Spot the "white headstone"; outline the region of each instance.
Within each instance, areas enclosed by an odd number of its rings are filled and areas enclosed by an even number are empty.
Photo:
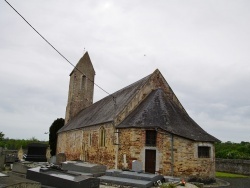
[[[52,156],[49,161],[49,163],[56,164],[56,156]]]
[[[132,163],[132,171],[138,172],[142,172],[143,170],[143,163],[142,162],[137,160],[133,160]]]

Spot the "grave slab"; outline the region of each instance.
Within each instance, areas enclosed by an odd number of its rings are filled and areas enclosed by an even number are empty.
[[[39,182],[31,181],[33,180],[28,180],[24,178],[19,177],[10,175],[11,176],[3,174],[5,175],[1,176],[0,177],[0,187],[5,187],[22,188],[41,188],[41,184]]]
[[[60,171],[52,169],[47,168],[35,167],[37,168],[28,169],[26,178],[29,179],[40,182],[42,185],[55,187],[60,188],[70,187],[71,188],[78,188],[82,187],[91,188],[98,188],[100,183],[100,179],[90,177],[75,173],[69,173],[65,171]]]
[[[93,174],[94,177],[97,177],[105,174],[107,167],[103,165],[98,164],[94,164],[85,162],[77,161],[67,161],[62,163],[62,168],[63,170],[74,171],[85,173],[88,173]]]
[[[108,183],[121,185],[124,186],[129,186],[143,188],[147,188],[152,186],[153,185],[151,181],[139,180],[132,179],[126,178],[117,177],[107,176],[103,176],[98,178],[102,181],[100,182],[103,182]]]

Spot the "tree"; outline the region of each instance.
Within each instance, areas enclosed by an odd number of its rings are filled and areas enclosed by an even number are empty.
[[[1,132],[0,133],[0,141],[4,140],[4,138],[5,134]]]
[[[51,151],[51,154],[52,156],[56,154],[57,137],[57,134],[58,130],[64,126],[64,122],[65,122],[63,118],[57,118],[52,124],[50,127],[49,132],[49,143]]]

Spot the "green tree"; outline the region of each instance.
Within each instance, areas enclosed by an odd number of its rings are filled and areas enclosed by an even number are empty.
[[[216,158],[233,159],[250,159],[250,143],[242,141],[241,143],[235,143],[228,141],[229,142],[221,143],[216,143],[215,146],[216,154]]]
[[[52,156],[56,154],[57,137],[57,134],[58,130],[64,126],[64,122],[65,122],[63,118],[59,118],[55,120],[50,127],[49,132],[49,143],[51,151],[51,154]]]
[[[1,132],[0,133],[0,141],[4,140],[4,138],[5,134]]]

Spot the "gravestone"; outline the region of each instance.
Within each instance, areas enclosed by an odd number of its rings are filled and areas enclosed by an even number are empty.
[[[37,143],[33,143],[28,145],[28,150],[27,155],[24,156],[24,158],[26,161],[43,162],[47,162],[46,154],[47,146],[46,144]]]
[[[49,161],[49,163],[56,164],[56,160],[57,160],[56,156],[52,156]]]
[[[143,163],[137,160],[133,160],[132,163],[132,171],[137,172],[143,172]]]
[[[18,161],[17,153],[16,150],[6,150],[3,152],[5,155],[5,164],[8,164],[9,165],[13,163]]]
[[[56,164],[60,164],[66,161],[66,157],[65,153],[60,153],[56,155]]]

